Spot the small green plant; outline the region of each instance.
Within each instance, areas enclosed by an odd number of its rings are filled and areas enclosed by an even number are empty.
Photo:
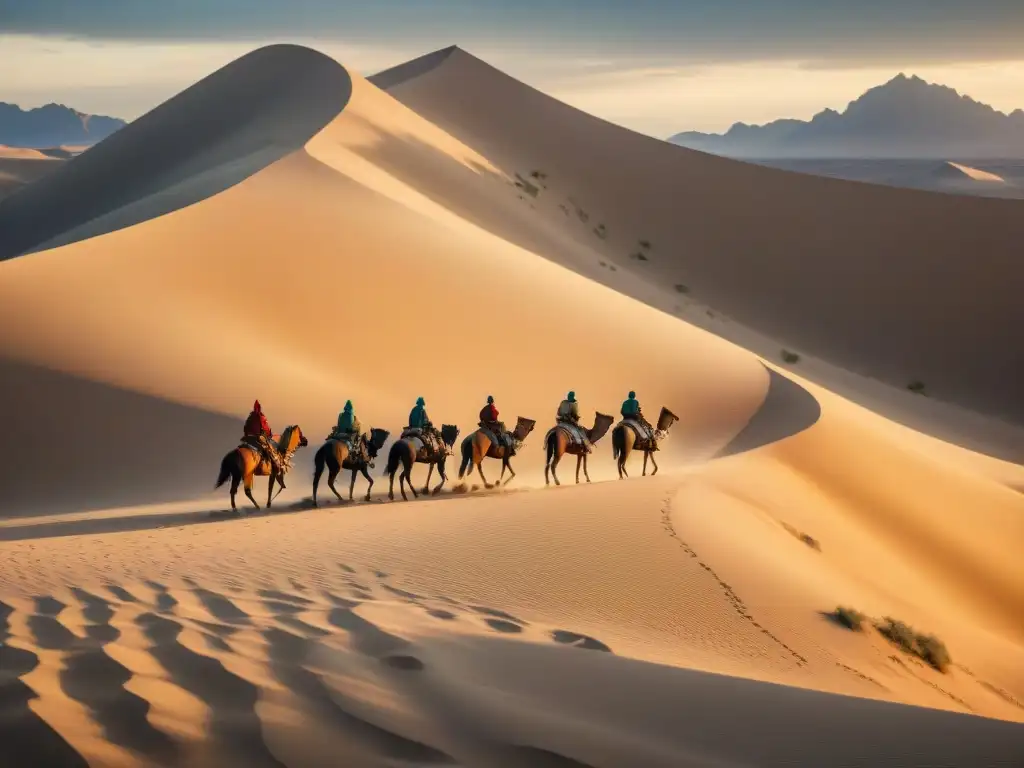
[[[790,364],[794,364],[800,361],[800,355],[794,352],[784,349],[783,349],[781,353],[782,359],[785,363]]]
[[[940,672],[945,672],[951,664],[951,657],[943,642],[935,636],[919,633],[903,622],[886,616],[881,623],[876,624],[876,629],[892,643],[908,654],[916,656]]]
[[[864,614],[852,608],[842,606],[838,606],[830,616],[837,623],[853,631],[863,631],[863,625],[867,618]]]
[[[922,381],[918,380],[914,380],[907,385],[907,389],[912,392],[916,394],[925,394],[925,385]]]
[[[690,289],[687,285],[683,284],[677,284],[673,287],[678,293],[683,294],[690,294]]]

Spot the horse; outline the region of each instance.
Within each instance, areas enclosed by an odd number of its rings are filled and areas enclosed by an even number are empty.
[[[482,427],[465,438],[461,445],[462,461],[459,471],[459,478],[472,471],[471,466],[474,464],[487,489],[494,487],[486,479],[482,471],[482,460],[486,457],[502,460],[502,471],[497,485],[501,485],[506,469],[511,473],[505,485],[517,475],[512,468],[509,460],[512,453],[518,452],[524,441],[536,424],[535,420],[518,417],[516,428],[512,431],[513,443],[513,450],[509,451],[505,444],[495,444],[491,439],[493,431]]]
[[[587,482],[591,482],[587,470],[587,454],[582,445],[572,440],[567,430],[560,423],[549,431],[545,439],[546,452],[545,471],[545,483],[550,486],[549,472],[554,478],[556,485],[561,485],[555,469],[565,453],[577,456],[576,483],[580,482],[579,476],[581,465]],[[596,412],[594,426],[589,430],[583,430],[591,444],[598,442],[607,432],[614,420],[612,416]]]
[[[633,449],[643,450],[644,455],[643,476],[646,476],[646,470],[648,458],[654,466],[652,477],[658,472],[658,466],[653,456],[653,452],[658,450],[658,441],[666,436],[673,423],[679,418],[666,408],[662,407],[655,431],[654,439],[640,440],[633,429],[621,421],[614,429],[612,435],[613,458],[616,458],[619,478],[628,477],[625,467],[626,460]]]
[[[223,457],[215,488],[219,488],[230,478],[232,482],[230,492],[232,510],[237,511],[235,498],[240,482],[244,480],[244,492],[258,511],[260,508],[252,494],[253,476],[269,476],[267,509],[272,506],[274,483],[278,481],[278,473],[270,461],[254,446],[247,443],[243,443]],[[279,437],[272,442],[282,457],[286,470],[293,455],[299,447],[305,447],[309,443],[298,425],[292,425],[285,428]]]
[[[432,493],[437,495],[446,482],[445,464],[448,453],[453,447],[459,433],[457,425],[442,425],[441,432],[444,449],[440,451],[434,450],[427,452],[420,447],[422,440],[415,437],[403,437],[394,443],[390,449],[384,474],[390,478],[389,499],[394,500],[393,486],[396,472],[401,464],[400,489],[403,500],[407,500],[405,485],[407,481],[415,499],[419,497],[411,481],[411,471],[414,463],[424,463],[429,465],[428,476],[423,490],[424,494],[430,494],[429,482],[436,463],[442,479]]]
[[[313,493],[312,497],[314,506],[318,506],[317,499],[317,488],[325,466],[328,470],[328,486],[340,501],[345,501],[335,486],[335,482],[341,469],[351,469],[351,476],[349,501],[353,500],[354,486],[357,475],[360,471],[369,483],[364,501],[369,501],[374,482],[367,469],[373,467],[373,461],[391,433],[383,429],[371,428],[369,433],[359,436],[369,460],[361,456],[352,456],[347,442],[330,437],[316,453],[314,459]]]

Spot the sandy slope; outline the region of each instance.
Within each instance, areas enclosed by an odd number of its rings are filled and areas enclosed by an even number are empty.
[[[1019,556],[1024,523],[1024,471],[898,426],[794,375],[769,371],[747,351],[641,302],[662,289],[648,276],[616,270],[614,290],[586,276],[601,252],[559,221],[534,210],[506,173],[526,163],[501,154],[504,134],[479,142],[459,138],[316,53],[277,45],[244,58],[59,169],[16,209],[46,213],[19,229],[14,207],[0,207],[11,255],[47,242],[65,245],[0,263],[0,378],[13,436],[3,460],[0,596],[1,765],[327,765],[608,766],[765,765],[1010,765],[1024,750],[1024,573]],[[345,398],[355,399],[363,423],[398,429],[417,394],[425,395],[433,418],[471,428],[484,396],[493,392],[505,418],[536,417],[540,433],[568,388],[578,391],[585,414],[615,411],[626,389],[636,388],[650,411],[664,402],[683,418],[664,448],[658,477],[539,490],[540,434],[517,459],[516,492],[446,496],[414,503],[303,510],[309,459]],[[261,398],[275,428],[298,421],[312,442],[289,483],[290,516],[211,520],[209,486],[254,396]],[[846,632],[822,616],[840,603],[905,620],[946,640],[955,664],[944,675],[899,652],[874,632]],[[181,164],[140,169],[133,153],[221,105],[226,121],[241,102],[250,113],[207,143],[205,128],[179,137]],[[124,183],[86,203],[76,194],[115,170]],[[301,87],[254,96],[251,86],[272,73]],[[595,481],[611,478],[610,445],[602,443],[590,466]],[[282,137],[289,108],[305,116]]]
[[[925,381],[935,397],[1024,424],[1024,406],[1016,382],[1024,378],[1024,365],[1016,338],[1024,311],[1007,276],[1020,274],[1017,244],[1024,235],[1019,201],[959,197],[869,185],[792,173],[699,153],[636,134],[586,115],[520,83],[457,48],[432,54],[412,66],[373,77],[393,96],[487,156],[505,170],[526,176],[536,169],[546,174],[535,204],[540,215],[555,220],[586,215],[573,229],[608,263],[645,275],[671,293],[674,285],[686,285],[690,297],[775,339],[776,343],[902,387],[914,380]],[[601,240],[593,231],[600,223],[605,227]],[[638,245],[642,239],[652,244],[648,253]],[[640,251],[648,261],[630,259]]]
[[[1006,180],[996,174],[979,169],[949,161],[946,165],[953,169],[966,178],[974,181],[998,184],[1006,184]]]

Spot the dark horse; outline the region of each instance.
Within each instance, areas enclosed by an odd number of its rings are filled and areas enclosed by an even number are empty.
[[[330,437],[314,456],[315,467],[313,479],[313,504],[317,507],[317,488],[325,466],[328,470],[328,486],[340,501],[344,500],[335,487],[336,478],[342,469],[351,469],[351,476],[349,500],[352,501],[357,474],[361,472],[369,483],[365,498],[369,502],[374,482],[367,469],[373,467],[373,461],[391,433],[383,429],[371,428],[369,433],[361,435],[359,439],[362,443],[368,460],[361,455],[355,456],[351,454],[347,442]]]
[[[403,437],[394,443],[390,449],[384,474],[390,478],[389,499],[394,500],[393,486],[396,472],[401,464],[400,489],[403,500],[407,500],[405,485],[407,481],[415,499],[418,494],[411,481],[411,471],[414,463],[424,463],[429,465],[428,476],[423,491],[424,495],[430,493],[429,483],[435,463],[442,479],[432,493],[437,494],[446,483],[445,462],[454,445],[459,433],[458,426],[445,424],[441,429],[441,435],[444,446],[443,450],[429,450],[422,446],[422,441],[414,436]]]
[[[222,459],[220,472],[215,487],[218,488],[231,478],[230,494],[232,510],[237,510],[235,498],[240,483],[244,481],[244,492],[258,510],[259,506],[252,494],[253,476],[269,476],[267,508],[270,508],[274,496],[273,491],[275,483],[278,479],[277,471],[268,459],[260,453],[259,448],[244,442]],[[274,444],[284,462],[286,472],[292,456],[299,447],[307,446],[308,442],[297,424],[285,428]]]
[[[487,489],[493,487],[486,479],[482,471],[482,460],[486,457],[502,460],[502,470],[499,479],[499,485],[507,469],[510,474],[506,484],[512,480],[516,474],[510,465],[510,456],[521,448],[524,441],[536,424],[535,420],[518,417],[515,429],[511,432],[513,447],[511,452],[506,444],[492,442],[492,430],[482,427],[463,440],[461,448],[462,460],[459,471],[460,480],[475,465]]]
[[[651,439],[640,439],[634,430],[623,421],[616,425],[612,433],[613,458],[617,460],[617,467],[620,479],[629,476],[624,467],[631,450],[642,450],[644,454],[643,476],[646,476],[646,470],[648,458],[654,466],[652,477],[659,470],[652,453],[658,450],[658,441],[666,436],[669,429],[678,417],[663,406],[656,426],[655,437]]]
[[[576,484],[580,482],[580,470],[582,466],[586,480],[589,484],[590,480],[587,470],[587,455],[583,445],[571,438],[567,428],[559,424],[547,432],[545,440],[546,457],[545,464],[545,479],[546,485],[550,485],[549,472],[554,478],[556,485],[560,485],[556,470],[562,456],[568,454],[577,456],[576,475]],[[588,430],[581,428],[592,445],[597,443],[607,432],[613,421],[614,417],[596,412],[593,429]]]

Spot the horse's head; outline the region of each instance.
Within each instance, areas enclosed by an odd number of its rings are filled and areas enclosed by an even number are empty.
[[[660,415],[657,424],[657,430],[663,432],[667,432],[674,422],[679,420],[677,416],[665,407],[662,407]]]
[[[279,443],[280,452],[287,453],[293,452],[300,447],[304,447],[308,445],[308,441],[298,425],[290,425],[283,430]]]
[[[444,424],[440,430],[443,442],[450,448],[454,447],[454,445],[460,432],[459,428],[454,425]]]
[[[516,426],[512,433],[515,440],[521,442],[532,432],[536,424],[535,420],[529,419],[522,417],[518,417]]]
[[[364,436],[364,440],[368,453],[371,458],[376,457],[378,453],[385,443],[390,434],[387,430],[376,428],[371,428],[368,436]]]
[[[614,421],[614,417],[610,415],[596,412],[594,426],[590,432],[589,439],[593,444],[601,439],[607,432]]]

